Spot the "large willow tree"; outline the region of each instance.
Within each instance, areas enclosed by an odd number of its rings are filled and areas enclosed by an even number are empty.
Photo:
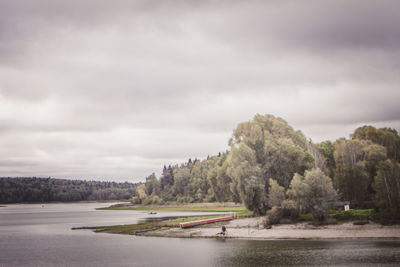
[[[303,174],[305,170],[309,169],[313,167],[314,159],[308,151],[307,140],[300,131],[295,131],[285,120],[269,115],[256,115],[252,121],[240,123],[234,131],[231,139],[229,143],[231,147],[231,153],[227,159],[228,163],[227,173],[232,179],[232,192],[238,192],[242,201],[248,209],[253,211],[257,214],[265,214],[266,210],[270,208],[268,204],[269,186],[269,178],[274,179],[282,186],[287,189],[295,172]]]

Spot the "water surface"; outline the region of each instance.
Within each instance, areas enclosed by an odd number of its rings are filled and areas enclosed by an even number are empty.
[[[188,213],[176,212],[161,212],[156,215],[150,215],[143,211],[107,211],[94,209],[110,204],[92,203],[86,204],[67,204],[23,205],[11,205],[0,208],[0,266],[192,266],[249,266],[294,265],[371,266],[400,266],[400,241],[255,241],[208,239],[189,239],[146,237],[100,233],[94,233],[88,230],[71,230],[72,227],[104,225],[127,224],[136,223],[147,218],[158,218],[166,216],[176,217]]]

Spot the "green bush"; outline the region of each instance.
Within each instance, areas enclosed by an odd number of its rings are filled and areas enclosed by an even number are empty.
[[[149,205],[153,203],[153,198],[154,197],[150,196],[148,197],[143,201],[143,205]]]
[[[314,223],[319,223],[317,224],[323,223],[327,222],[326,221],[329,217],[328,207],[325,205],[322,205],[318,206],[314,206],[313,210],[312,211],[312,215]]]
[[[284,200],[281,205],[282,215],[282,217],[286,219],[295,220],[299,217],[299,213],[297,209],[295,201],[291,200]]]
[[[163,204],[163,202],[161,198],[158,196],[156,195],[152,197],[152,204],[158,205]]]
[[[366,220],[371,220],[374,215],[374,210],[372,209],[352,209],[347,211],[341,210],[342,211],[332,210],[330,212],[330,217],[336,219],[340,221],[352,221],[359,220],[361,221]]]
[[[141,204],[140,198],[136,197],[132,197],[130,200],[130,201],[133,205],[137,204]]]
[[[395,213],[389,209],[384,209],[386,210],[380,211],[378,210],[376,214],[373,215],[373,220],[383,225],[387,225],[400,224],[400,215]]]
[[[188,202],[187,201],[186,197],[182,196],[178,196],[180,197],[177,197],[177,203],[183,204]]]
[[[279,224],[280,221],[282,217],[282,212],[281,208],[274,206],[272,209],[267,212],[266,219],[267,224],[271,225],[278,224]]]

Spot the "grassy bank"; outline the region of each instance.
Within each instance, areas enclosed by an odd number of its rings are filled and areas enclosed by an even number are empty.
[[[373,209],[352,209],[347,211],[341,210],[330,210],[329,213],[329,218],[335,220],[333,221],[342,222],[347,222],[351,221],[356,222],[364,222],[370,220],[374,220],[375,212]],[[300,214],[298,221],[308,222],[312,222],[313,220],[312,216],[309,212],[308,214]]]
[[[139,235],[144,232],[156,230],[163,228],[163,229],[180,227],[179,226],[180,223],[199,220],[221,217],[222,216],[218,216],[212,215],[214,216],[199,216],[179,218],[170,220],[145,222],[137,224],[123,225],[106,226],[84,227],[80,227],[72,228],[72,230],[77,230],[88,229],[98,233],[103,232],[109,233],[124,234]]]
[[[164,205],[141,205],[119,204],[103,208],[98,208],[98,210],[124,210],[141,211],[164,212],[206,212],[210,213],[217,212],[232,212],[234,218],[245,218],[253,216],[253,212],[247,210],[244,206],[233,203],[192,203],[184,204],[171,203]],[[146,232],[161,229],[166,229],[179,227],[179,224],[185,222],[221,217],[221,215],[207,215],[205,216],[192,216],[166,220],[145,222],[137,224],[125,225],[104,226],[88,227],[84,227],[72,228],[72,230],[88,229],[97,232],[102,232],[124,234],[130,234],[139,235]]]

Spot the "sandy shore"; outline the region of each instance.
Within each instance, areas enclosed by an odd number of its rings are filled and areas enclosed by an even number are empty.
[[[230,238],[256,240],[302,239],[400,239],[400,225],[390,226],[384,226],[372,223],[365,225],[354,225],[351,223],[346,223],[334,225],[320,226],[316,227],[305,223],[277,225],[269,229],[259,229],[259,225],[262,221],[262,218],[248,218],[244,219],[238,219],[225,224],[227,228],[228,233],[225,238]],[[160,229],[143,233],[143,235],[150,236],[193,238],[215,238],[217,233],[221,231],[221,224],[212,224],[185,229],[175,228],[170,228]]]

